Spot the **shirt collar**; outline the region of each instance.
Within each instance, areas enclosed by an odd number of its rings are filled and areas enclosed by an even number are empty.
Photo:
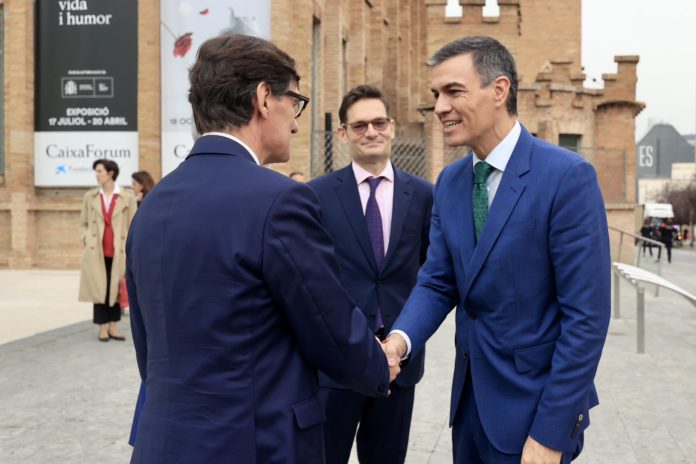
[[[393,183],[394,181],[394,172],[393,167],[390,161],[387,164],[384,169],[380,174],[376,176],[371,173],[363,168],[354,161],[353,160],[352,165],[353,171],[357,184],[361,184],[363,182],[367,179],[373,177],[383,177],[387,180]]]
[[[114,185],[114,189],[112,193],[112,195],[116,194],[120,194],[120,189],[119,185],[115,183]],[[99,193],[102,195],[106,195],[105,194],[103,187],[100,187]]]
[[[259,159],[252,149],[248,145],[238,138],[230,134],[222,132],[216,132],[207,132],[201,135],[203,136],[210,135],[225,137],[232,140],[236,142],[246,149],[252,157],[257,165],[260,165]]]
[[[497,170],[503,172],[504,172],[521,134],[521,126],[518,120],[515,123],[511,130],[491,152],[486,158],[485,161]],[[474,152],[473,159],[473,165],[475,165],[482,160]]]

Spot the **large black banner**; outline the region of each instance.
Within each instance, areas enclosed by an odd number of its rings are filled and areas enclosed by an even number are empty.
[[[35,184],[44,186],[95,185],[90,163],[99,158],[111,158],[118,162],[125,178],[138,166],[137,141],[137,29],[138,23],[137,0],[36,0],[36,39]]]

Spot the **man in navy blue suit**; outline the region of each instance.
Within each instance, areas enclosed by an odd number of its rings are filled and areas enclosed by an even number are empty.
[[[389,115],[389,105],[381,91],[373,86],[359,85],[344,95],[339,111],[340,126],[339,134],[353,162],[344,168],[310,182],[320,199],[323,224],[335,242],[342,283],[380,337],[389,331],[415,284],[417,273],[426,256],[432,199],[432,186],[429,182],[394,167],[390,160],[396,123]],[[387,464],[404,462],[407,450],[415,388],[424,371],[424,349],[403,370],[395,383],[391,384],[389,398],[376,398],[352,391],[324,375],[320,376],[321,396],[326,407],[327,421],[325,425],[327,464],[344,464],[348,462],[354,438],[357,444],[357,454],[361,463]]]
[[[299,79],[291,57],[266,40],[244,36],[217,37],[202,44],[190,73],[191,88],[189,96],[199,137],[187,159],[148,194],[131,226],[127,246],[127,277],[131,307],[131,323],[139,370],[147,391],[132,458],[133,463],[324,463],[323,433],[324,411],[319,397],[318,368],[344,385],[366,395],[387,396],[389,381],[399,370],[393,365],[391,374],[380,344],[368,322],[341,285],[331,239],[320,223],[319,202],[311,189],[267,168],[263,164],[288,161],[290,136],[299,130],[297,119],[309,100],[297,92]]]
[[[417,353],[455,305],[456,309],[456,356],[450,414],[453,431],[453,451],[455,463],[566,463],[579,454],[583,443],[583,431],[589,424],[588,410],[599,403],[593,382],[607,332],[610,310],[610,257],[605,208],[593,167],[579,156],[533,137],[517,120],[517,76],[513,58],[504,46],[490,37],[466,37],[444,46],[431,58],[434,110],[442,124],[447,145],[471,147],[473,153],[445,168],[436,183],[427,261],[420,270],[417,284],[388,337],[388,353],[401,356]]]

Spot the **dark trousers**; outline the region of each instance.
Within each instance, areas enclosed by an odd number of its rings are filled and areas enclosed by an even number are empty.
[[[652,244],[645,242],[643,242],[643,247],[642,253],[643,251],[643,256],[645,256],[645,252],[646,248],[647,248],[651,257],[653,256],[652,251]]]
[[[103,324],[120,321],[121,315],[120,307],[118,301],[112,306],[108,305],[110,294],[110,285],[112,264],[113,258],[105,258],[106,278],[106,296],[104,304],[98,303],[94,303],[93,308],[93,320],[94,324]]]
[[[320,395],[326,411],[327,420],[324,426],[326,458],[326,464],[348,464],[354,437],[356,442],[358,459],[361,464],[403,464],[406,456],[415,391],[415,387],[400,387],[392,383],[390,396],[386,398],[374,398],[342,389],[321,388]]]
[[[521,454],[512,454],[504,453],[496,449],[488,439],[481,422],[476,404],[469,370],[467,366],[467,374],[465,386],[452,429],[453,451],[453,464],[519,464],[521,460]],[[567,453],[563,453],[560,464],[569,464],[573,457]],[[580,439],[581,445],[583,438],[581,434]]]
[[[671,241],[667,242],[663,242],[665,247],[667,251],[667,254],[668,262],[671,263],[671,255],[672,247],[673,243]],[[658,261],[661,257],[661,252],[662,248],[660,248],[658,252]]]

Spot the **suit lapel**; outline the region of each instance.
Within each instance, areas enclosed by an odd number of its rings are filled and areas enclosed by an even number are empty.
[[[97,190],[95,195],[93,196],[92,203],[92,208],[96,210],[97,214],[102,220],[104,219],[104,215],[102,210],[101,197],[99,190]]]
[[[127,206],[121,194],[120,194],[115,198],[116,204],[115,202],[114,210],[112,214],[112,218],[114,218],[121,214],[122,212],[126,207]]]
[[[395,254],[403,227],[405,223],[411,203],[413,188],[409,185],[410,179],[394,167],[394,181],[393,202],[391,228],[388,248],[383,265],[383,269],[386,269],[389,264],[390,260]]]
[[[375,272],[377,272],[377,267],[371,245],[364,215],[362,209],[360,198],[356,181],[350,164],[339,172],[338,181],[336,188],[336,192],[348,220],[360,246],[367,260]]]
[[[523,126],[519,139],[512,154],[499,185],[485,223],[480,235],[480,239],[474,250],[467,267],[464,297],[468,294],[470,287],[477,276],[515,206],[526,187],[526,183],[520,177],[529,171],[531,153],[532,139]],[[469,209],[471,212],[471,192],[469,192]],[[470,214],[472,223],[474,214]]]
[[[464,169],[461,181],[457,183],[457,190],[452,198],[463,200],[461,204],[456,204],[456,208],[461,214],[457,215],[459,224],[455,224],[455,230],[462,230],[464,239],[460,242],[462,257],[461,255],[463,269],[467,269],[470,260],[475,247],[475,225],[473,219],[472,203],[473,183],[473,169],[472,154],[463,159]],[[447,211],[440,211],[441,216],[451,213]]]

